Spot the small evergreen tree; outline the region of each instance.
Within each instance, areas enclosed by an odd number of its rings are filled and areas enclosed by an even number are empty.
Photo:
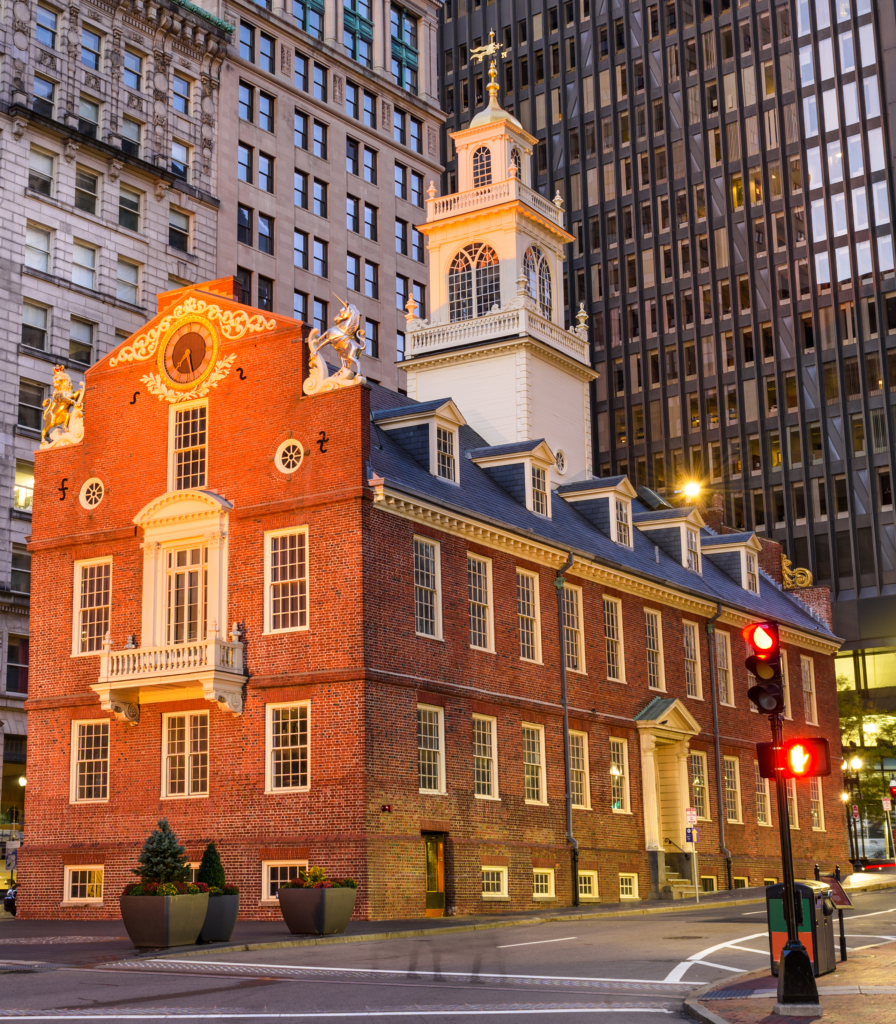
[[[140,868],[132,870],[145,882],[165,882],[182,881],[186,879],[188,861],[184,848],[179,843],[166,818],[158,820],[158,828],[151,833],[145,843],[139,859]]]
[[[197,875],[196,881],[205,883],[211,887],[223,888],[225,884],[225,872],[218,852],[214,842],[210,842],[205,849]]]

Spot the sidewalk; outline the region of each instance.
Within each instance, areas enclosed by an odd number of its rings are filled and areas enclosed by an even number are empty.
[[[838,963],[837,970],[816,980],[825,1024],[896,1024],[896,970],[896,941],[866,950],[850,952],[847,963]],[[776,1001],[777,982],[767,966],[762,970],[739,978],[737,982],[725,981],[693,995],[685,1001],[684,1008],[688,1015],[704,1024],[791,1024],[795,1021],[819,1019],[776,1015],[771,1011]]]

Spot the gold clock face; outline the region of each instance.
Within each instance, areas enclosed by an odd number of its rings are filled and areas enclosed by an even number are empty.
[[[174,385],[188,385],[203,377],[212,359],[214,346],[213,339],[205,326],[200,324],[187,324],[175,331],[166,344],[162,361],[165,373]]]

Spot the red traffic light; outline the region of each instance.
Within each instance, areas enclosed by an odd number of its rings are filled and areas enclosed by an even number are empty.
[[[827,739],[818,737],[803,738],[786,740],[781,748],[776,748],[771,742],[757,743],[757,757],[762,778],[775,778],[779,771],[783,778],[804,778],[830,775],[831,771],[829,743]]]
[[[743,638],[753,649],[757,658],[766,659],[773,657],[779,653],[779,631],[777,622],[763,621],[748,624],[742,631]]]
[[[891,778],[888,786],[891,798],[896,799],[896,778]]]

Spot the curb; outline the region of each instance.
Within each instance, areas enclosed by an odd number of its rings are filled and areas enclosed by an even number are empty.
[[[684,1014],[688,1017],[703,1024],[731,1024],[727,1020],[707,1008],[699,1001],[702,996],[716,986],[718,982],[713,982],[692,993],[684,1000],[682,1007]]]

